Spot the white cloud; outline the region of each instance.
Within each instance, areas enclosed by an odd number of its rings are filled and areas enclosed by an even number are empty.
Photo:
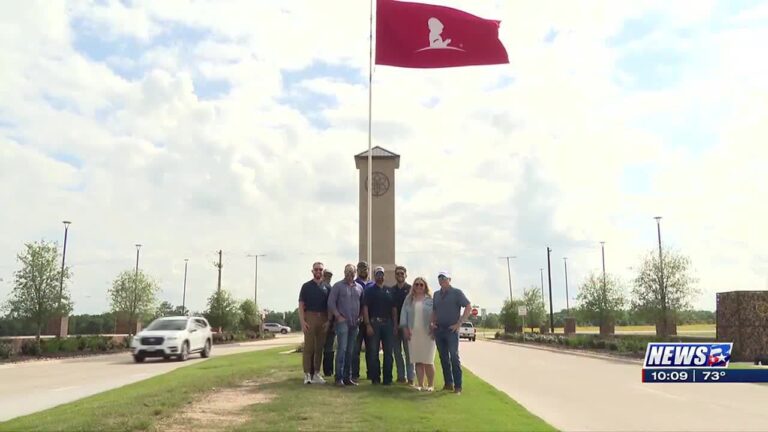
[[[260,299],[263,307],[290,309],[311,262],[319,258],[336,270],[357,259],[357,174],[352,157],[367,146],[367,19],[367,2],[211,2],[168,1],[92,6],[17,8],[6,16],[0,46],[6,67],[0,68],[0,196],[4,202],[0,225],[15,228],[0,239],[0,278],[10,279],[15,254],[26,240],[61,238],[59,219],[73,219],[67,257],[76,270],[72,288],[78,311],[97,311],[107,307],[105,289],[118,271],[133,266],[134,243],[143,243],[141,265],[161,281],[164,299],[180,302],[184,258],[190,258],[188,304],[199,311],[215,285],[215,250],[225,250],[224,284],[242,298],[252,296],[252,265],[248,252],[268,253],[260,264]],[[508,292],[503,254],[519,255],[513,266],[514,290],[539,284],[539,268],[546,267],[546,245],[554,248],[552,273],[557,308],[564,306],[561,256],[569,256],[571,294],[583,275],[600,267],[599,240],[606,240],[608,270],[628,277],[639,256],[656,245],[653,215],[663,214],[664,241],[692,256],[704,293],[697,306],[714,308],[714,291],[764,288],[768,267],[764,247],[768,234],[757,221],[768,218],[768,207],[762,201],[768,182],[760,164],[765,159],[767,63],[753,55],[766,30],[753,20],[749,29],[707,30],[712,4],[639,4],[597,2],[586,5],[456,2],[444,2],[502,22],[501,36],[513,62],[508,66],[419,71],[376,67],[374,92],[374,142],[403,155],[397,178],[398,258],[413,276],[449,268],[474,302],[493,311]],[[668,42],[673,49],[696,51],[697,68],[682,64],[678,81],[651,91],[622,87],[629,80],[616,65],[621,55]],[[715,134],[713,146],[671,142],[668,134],[641,119],[689,116],[701,111],[718,120],[700,127]],[[129,37],[145,48],[136,57],[113,55],[98,63],[73,48],[73,32],[82,31],[92,38],[101,29],[107,42]],[[658,28],[641,41],[618,47],[607,42],[629,19],[660,14]],[[289,88],[281,73],[320,63],[345,65],[354,75],[309,74]],[[336,104],[319,107],[285,99],[310,94],[330,95]],[[228,92],[209,99],[199,96],[207,81],[226,81]],[[116,74],[110,67],[137,69],[133,79]],[[689,39],[677,37],[674,29],[693,28]],[[558,34],[550,44],[543,39],[553,29]],[[318,116],[330,127],[315,127]],[[627,170],[644,166],[646,175]],[[684,138],[688,123],[676,132]]]

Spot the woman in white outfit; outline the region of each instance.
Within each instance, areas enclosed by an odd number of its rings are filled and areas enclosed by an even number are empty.
[[[436,348],[434,337],[431,333],[430,324],[433,307],[433,302],[428,285],[425,279],[418,276],[413,282],[411,291],[407,296],[404,303],[400,319],[400,326],[404,333],[405,338],[409,341],[410,359],[415,365],[417,379],[416,388],[421,391],[423,389],[430,392],[434,390],[434,377],[435,373],[434,362]],[[427,379],[427,387],[423,387],[425,374]]]

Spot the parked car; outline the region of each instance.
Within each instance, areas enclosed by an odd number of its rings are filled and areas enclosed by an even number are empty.
[[[265,331],[268,331],[273,333],[277,333],[286,334],[290,332],[291,328],[287,326],[282,325],[278,323],[264,323],[263,327]]]
[[[471,322],[465,322],[461,324],[459,332],[459,338],[465,338],[472,341],[476,341],[476,330]]]
[[[212,345],[212,332],[209,324],[205,318],[197,317],[176,316],[156,319],[143,330],[134,336],[131,342],[131,352],[136,363],[140,363],[150,357],[161,357],[165,359],[175,358],[185,362],[191,353],[200,353],[201,357],[206,358],[210,356]]]

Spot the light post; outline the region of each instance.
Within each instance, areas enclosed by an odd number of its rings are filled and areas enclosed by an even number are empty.
[[[60,277],[59,300],[59,312],[62,313],[63,301],[63,286],[64,278],[65,262],[67,245],[68,233],[68,229],[71,222],[66,220],[63,223],[65,228],[63,248],[61,270]]]
[[[665,337],[668,335],[668,328],[666,292],[664,281],[663,256],[661,239],[660,224],[661,216],[656,216],[655,219],[657,223],[658,246],[659,250],[659,272],[660,280],[659,278],[662,306],[662,336]]]
[[[185,314],[186,316],[187,314],[185,305],[186,291],[187,277],[188,263],[189,259],[185,258],[184,260],[185,264],[184,276],[183,289],[182,310]]]
[[[510,304],[511,304],[513,297],[512,287],[511,276],[510,264],[510,260],[516,258],[516,256],[507,256],[503,257],[500,257],[500,259],[506,259],[507,265],[508,274],[509,292]]]

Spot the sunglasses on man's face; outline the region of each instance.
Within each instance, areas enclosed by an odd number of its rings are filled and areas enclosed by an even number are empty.
[[[405,273],[403,272],[396,272],[396,276],[405,276]]]
[[[321,268],[314,268],[313,271],[316,272],[321,272],[325,269]]]

